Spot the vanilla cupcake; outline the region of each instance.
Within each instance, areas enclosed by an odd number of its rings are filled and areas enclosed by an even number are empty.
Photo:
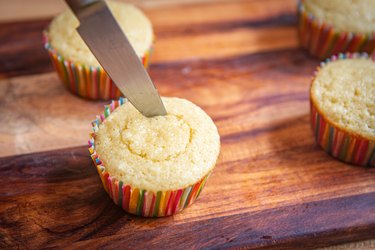
[[[162,98],[167,111],[167,115],[148,118],[139,113],[131,104],[124,99],[114,102],[105,109],[104,115],[100,116],[93,123],[94,132],[91,136],[90,145],[90,152],[105,189],[116,204],[120,206],[127,212],[146,217],[156,217],[167,216],[177,213],[195,201],[214,167],[220,151],[220,138],[216,127],[210,117],[200,108],[187,100],[176,98]]]
[[[66,87],[73,93],[82,97],[94,100],[103,100],[112,99],[121,96],[121,92],[117,88],[95,58],[76,30],[79,25],[79,21],[70,9],[67,10],[54,18],[51,22],[48,28],[44,33],[45,43],[45,47],[49,53],[50,57],[59,76]],[[152,49],[153,37],[153,31],[151,23],[148,19],[139,9],[132,5],[124,3],[111,1],[107,1],[108,6],[139,57],[142,61],[143,65],[147,67]]]
[[[311,109],[311,123],[315,138],[318,144],[329,154],[345,162],[358,165],[369,166],[375,166],[375,65],[374,58],[368,58],[366,54],[362,55],[356,54],[350,54],[344,55],[342,54],[338,57],[334,57],[325,63],[318,69],[315,77],[312,82],[310,93]]]
[[[332,55],[335,55],[341,52],[365,52],[370,53],[375,50],[375,1],[371,0],[360,0],[356,1],[346,0],[301,0],[299,6],[299,33],[301,46],[309,50],[311,54],[320,58],[326,58]]]

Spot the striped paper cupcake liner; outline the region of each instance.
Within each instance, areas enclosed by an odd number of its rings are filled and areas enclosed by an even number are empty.
[[[318,109],[313,102],[310,96],[311,125],[317,144],[326,152],[330,155],[344,162],[357,165],[373,167],[375,166],[375,141],[366,139],[343,130],[331,123]],[[339,60],[344,60],[348,58],[356,58],[363,57],[368,58],[367,54],[354,53],[354,54],[346,53],[348,54],[340,54],[331,58],[322,63],[320,67],[317,69],[316,73],[329,62]],[[375,53],[371,58],[375,62]]]
[[[118,107],[122,105],[126,102],[126,98],[121,98],[117,101],[113,101],[110,105],[106,106],[103,114],[97,116],[96,120],[92,122],[93,133],[90,134],[89,147],[89,151],[92,159],[96,167],[104,188],[114,202],[116,204],[129,213],[145,217],[160,217],[169,216],[177,213],[193,203],[199,196],[211,172],[206,175],[198,182],[190,186],[176,190],[162,191],[156,191],[158,192],[133,187],[127,183],[124,182],[109,174],[95,149],[95,140],[96,134],[99,129],[99,125]]]
[[[302,47],[308,50],[310,54],[323,59],[330,57],[332,55],[336,55],[343,52],[361,52],[372,53],[375,49],[375,28],[373,33],[362,33],[340,32],[336,31],[331,25],[319,21],[310,13],[306,11],[302,0],[299,2],[298,9],[299,27],[298,25],[300,43]]]
[[[56,51],[49,42],[47,32],[43,33],[44,46],[48,53],[54,67],[59,77],[64,85],[71,93],[84,98],[92,100],[110,100],[119,98],[122,94],[104,70],[100,67],[96,67],[72,62],[66,59]],[[153,51],[152,45],[146,52],[144,56],[141,59],[145,68],[149,66],[149,61]]]

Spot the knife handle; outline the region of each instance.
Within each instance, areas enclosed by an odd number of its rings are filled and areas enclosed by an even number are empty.
[[[98,2],[103,2],[100,0],[65,0],[65,1],[77,17],[79,17],[83,10],[87,8],[89,6]]]

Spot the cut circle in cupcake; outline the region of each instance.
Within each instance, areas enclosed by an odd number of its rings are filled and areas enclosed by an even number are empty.
[[[121,133],[122,142],[128,147],[129,151],[138,156],[155,162],[162,161],[178,157],[180,155],[185,152],[191,142],[192,133],[193,129],[182,119],[174,115],[153,117],[148,119],[142,116],[138,116],[136,120],[127,121]]]
[[[100,116],[92,123],[94,132],[89,142],[91,156],[96,166],[104,187],[116,204],[120,205],[127,212],[147,217],[160,217],[175,214],[194,202],[200,193],[217,160],[220,149],[220,138],[216,127],[210,117],[199,107],[186,100],[175,98],[161,98],[168,112],[167,116],[159,116],[147,118],[138,112],[129,102],[122,98],[106,107],[104,114]],[[155,138],[140,136],[144,133],[155,136]],[[123,139],[122,133],[127,133],[127,140]],[[139,152],[134,152],[136,147]]]

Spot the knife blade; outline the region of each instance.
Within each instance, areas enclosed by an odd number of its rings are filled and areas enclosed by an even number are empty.
[[[100,64],[110,77],[119,89],[132,104],[137,109],[146,117],[151,117],[159,115],[166,115],[166,111],[158,92],[136,53],[118,24],[107,5],[104,1],[98,0],[65,0],[79,20],[80,24],[77,30],[80,35]]]

